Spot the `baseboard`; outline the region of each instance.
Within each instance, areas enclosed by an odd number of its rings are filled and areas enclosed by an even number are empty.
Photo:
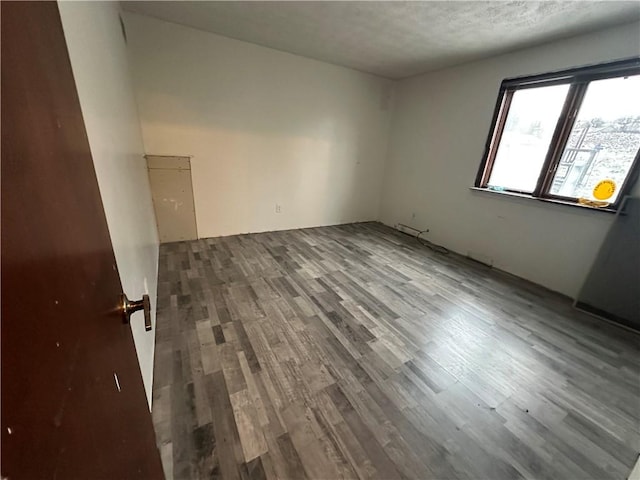
[[[628,320],[592,306],[584,302],[580,302],[576,300],[573,305],[575,309],[607,322],[618,326],[624,328],[637,334],[640,334],[640,330],[638,329],[638,325]]]

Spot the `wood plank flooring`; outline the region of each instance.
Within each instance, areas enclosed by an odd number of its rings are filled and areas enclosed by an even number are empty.
[[[206,239],[161,245],[153,417],[167,477],[177,479],[369,478],[390,479],[626,479],[640,451],[640,336],[572,310],[566,298],[453,255],[436,254],[407,236],[374,222],[339,226]]]

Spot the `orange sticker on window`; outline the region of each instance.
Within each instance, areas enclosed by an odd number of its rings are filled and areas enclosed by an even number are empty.
[[[593,197],[599,200],[606,200],[612,197],[616,189],[616,185],[614,181],[610,179],[600,181],[594,188],[593,191]]]

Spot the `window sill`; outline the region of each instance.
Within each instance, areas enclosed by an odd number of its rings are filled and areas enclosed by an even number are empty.
[[[611,214],[615,214],[617,210],[607,207],[593,207],[576,203],[554,199],[536,197],[526,194],[517,193],[505,191],[492,190],[487,188],[474,187],[470,187],[470,190],[479,192],[483,192],[502,196],[520,198],[534,201],[554,204],[577,208],[584,210],[604,212]]]

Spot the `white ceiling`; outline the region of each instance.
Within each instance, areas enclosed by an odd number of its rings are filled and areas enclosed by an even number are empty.
[[[407,2],[403,1],[365,2],[356,1],[338,2],[307,1],[263,2],[234,1],[226,2],[203,1],[123,2],[124,9],[237,39],[395,79],[401,78],[553,40],[640,19],[640,1],[493,1],[488,2],[448,1]]]

